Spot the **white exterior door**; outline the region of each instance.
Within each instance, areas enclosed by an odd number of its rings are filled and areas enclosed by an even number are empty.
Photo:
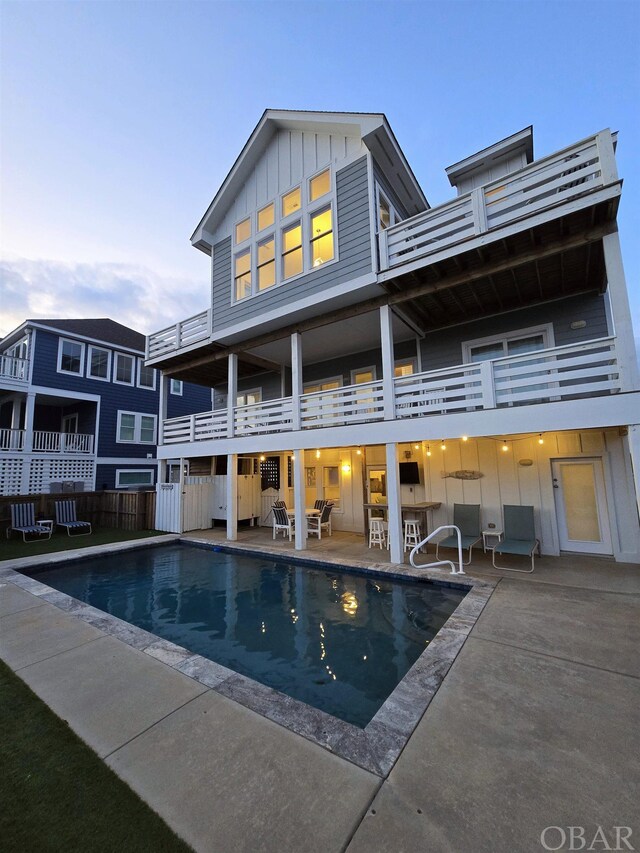
[[[601,458],[580,459],[556,460],[552,462],[553,481],[560,549],[566,551],[612,555],[612,546],[602,462]]]

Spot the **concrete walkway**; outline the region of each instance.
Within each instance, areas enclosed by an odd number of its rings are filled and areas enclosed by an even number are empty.
[[[246,708],[0,577],[0,656],[197,851],[347,851],[356,853],[439,851],[457,853],[541,851],[540,834],[547,826],[584,826],[588,833],[600,825],[611,839],[614,826],[631,826],[636,849],[640,849],[637,797],[640,781],[637,734],[640,727],[640,569],[595,559],[555,560],[546,557],[535,574],[505,577],[500,582],[440,688],[387,779],[383,780]],[[477,575],[496,574],[480,556]]]

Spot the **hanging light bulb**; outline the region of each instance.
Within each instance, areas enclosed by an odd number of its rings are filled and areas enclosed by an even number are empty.
[[[509,449],[507,442],[505,440],[502,446],[502,448],[503,452],[507,452]]]
[[[541,433],[540,435],[539,433],[538,443],[539,445],[543,445],[544,444],[544,440]]]
[[[316,455],[316,459],[320,459],[320,451],[318,448],[316,451],[315,457]]]
[[[463,434],[462,439],[463,442],[467,442],[468,440],[468,436]]]
[[[416,443],[414,446],[414,449],[418,450],[420,448],[420,444]]]
[[[431,455],[430,447],[428,444],[426,453],[427,457],[430,457]]]
[[[442,440],[441,443],[441,450],[444,451],[446,450],[446,445],[444,440]]]
[[[264,462],[266,459],[265,455],[263,454],[261,454],[259,458],[260,462]]]
[[[357,448],[357,452],[356,450],[358,456],[361,456],[362,454],[361,448]]]

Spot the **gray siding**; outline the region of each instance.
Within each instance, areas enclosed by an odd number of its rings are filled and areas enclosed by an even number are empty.
[[[282,309],[284,315],[296,300],[320,293],[333,286],[346,282],[372,271],[369,217],[368,183],[366,157],[363,157],[336,173],[338,261],[301,277],[293,281],[284,283],[252,298],[238,303],[232,303],[232,265],[231,238],[226,239],[214,246],[213,265],[213,334],[237,323],[261,316],[268,311]]]
[[[422,340],[422,367],[425,372],[463,363],[462,342],[548,323],[553,325],[556,347],[607,336],[608,330],[603,296],[595,294],[581,295],[468,323],[429,334]],[[572,330],[569,324],[581,320],[586,321],[586,328]]]

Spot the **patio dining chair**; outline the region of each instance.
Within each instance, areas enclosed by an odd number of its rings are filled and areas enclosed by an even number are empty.
[[[462,549],[469,551],[469,560],[462,565],[470,565],[472,558],[472,549],[481,539],[480,505],[454,504],[453,511],[453,524],[460,529]],[[436,543],[436,560],[439,559],[439,548],[458,548],[458,538],[455,533]]]
[[[325,505],[322,507],[320,515],[307,518],[307,525],[308,535],[317,535],[320,540],[322,533],[325,529],[331,537],[332,533],[331,526],[331,513],[334,505],[325,501]]]
[[[278,532],[282,531],[284,535],[288,535],[289,541],[292,541],[292,536],[295,530],[295,519],[293,516],[289,516],[286,509],[274,504],[272,508],[273,516],[273,539],[275,540]]]
[[[9,538],[13,530],[22,533],[23,542],[32,542],[38,540],[42,537],[50,539],[52,532],[51,526],[45,526],[37,523],[35,519],[35,503],[10,504],[11,524],[6,533],[7,538]],[[33,537],[27,540],[27,536]]]
[[[75,536],[90,535],[92,532],[92,527],[89,522],[77,520],[76,513],[76,504],[75,500],[65,500],[63,501],[55,501],[56,527],[61,527],[66,529],[68,536]]]
[[[533,506],[504,505],[503,509],[504,529],[504,538],[492,548],[492,563],[495,568],[526,573],[532,573],[534,569],[534,554],[537,548],[539,554],[539,541],[535,537],[534,510]],[[521,569],[497,565],[495,561],[495,553],[529,556],[531,560],[531,569]]]
[[[323,510],[324,506],[327,505],[328,501],[326,500],[321,499],[317,499],[314,503],[314,509]]]

